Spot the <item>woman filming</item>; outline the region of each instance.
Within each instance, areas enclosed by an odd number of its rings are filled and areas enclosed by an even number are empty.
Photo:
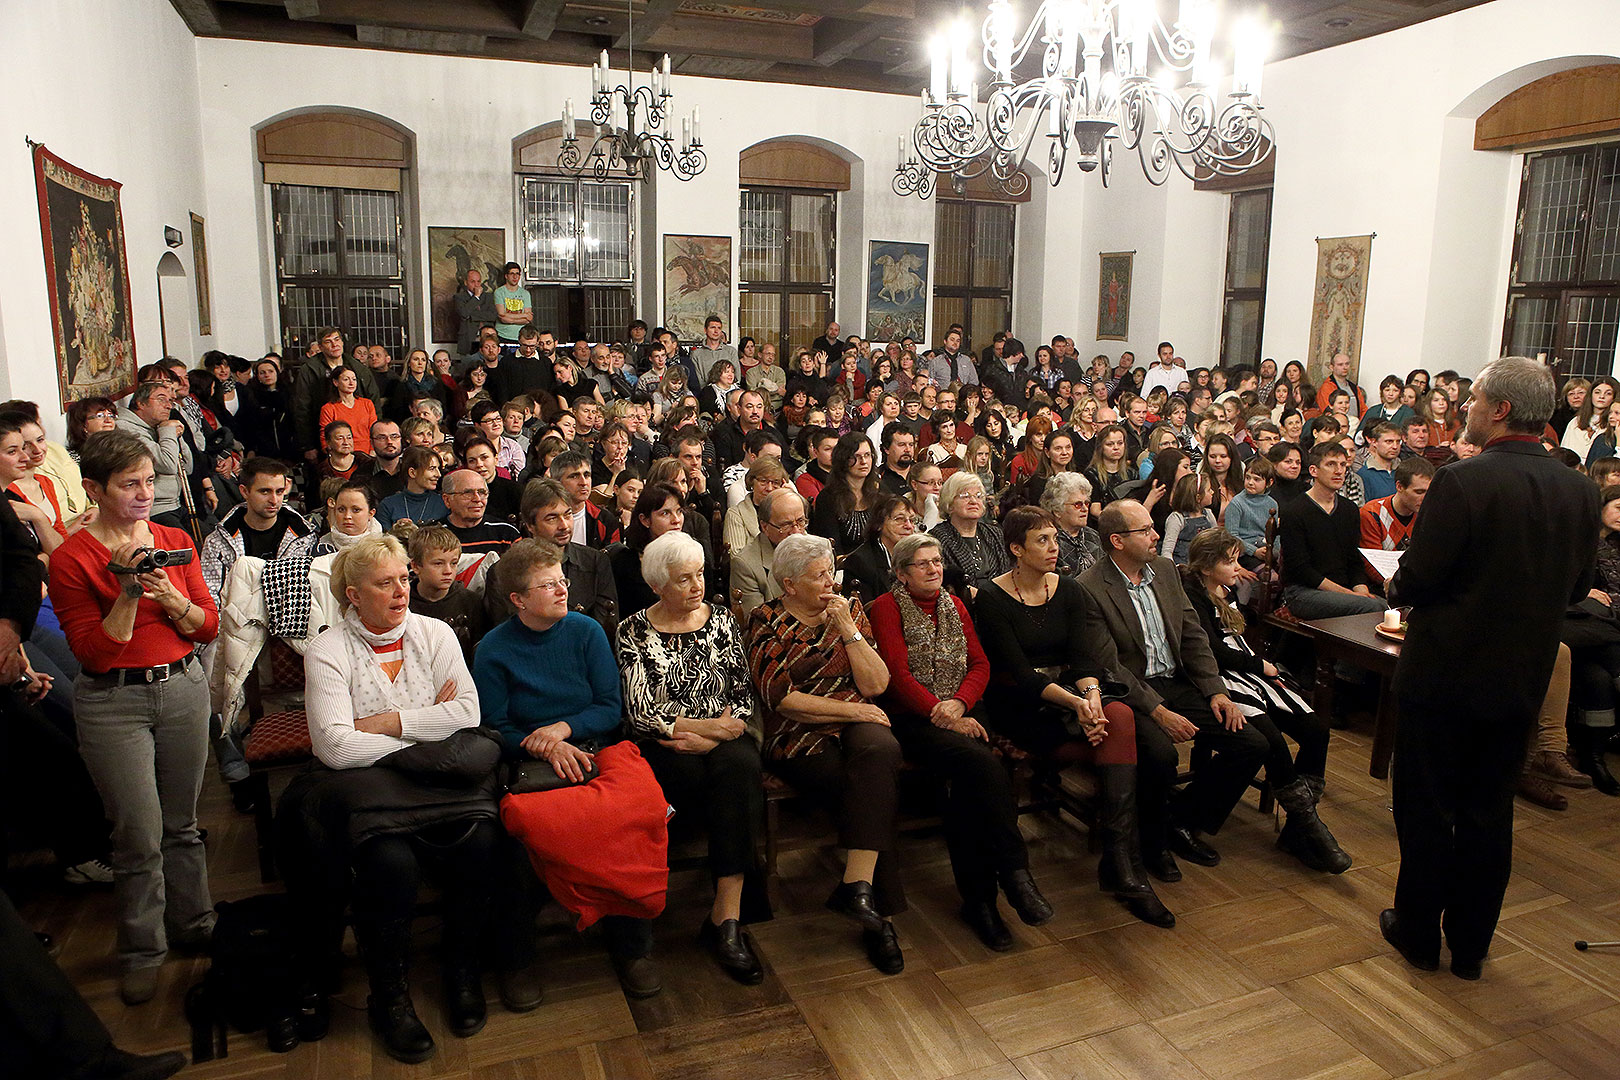
[[[208,751],[209,691],[196,650],[216,637],[219,620],[186,531],[149,522],[156,482],[152,458],[140,439],[121,430],[90,435],[80,456],[86,494],[99,508],[98,518],[60,544],[51,558],[49,589],[64,633],[83,670],[74,683],[74,707],[81,752],[112,821],[121,998],[131,1006],[150,1000],[156,993],[159,969],[170,946],[205,948],[214,922],[203,843],[197,828],[196,809]],[[153,550],[184,551],[183,562],[160,569],[143,565],[143,556]]]

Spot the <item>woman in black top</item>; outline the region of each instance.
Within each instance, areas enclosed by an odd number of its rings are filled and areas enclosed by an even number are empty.
[[[626,618],[649,607],[658,600],[658,596],[642,577],[641,556],[650,542],[667,532],[683,531],[686,515],[682,493],[676,486],[667,482],[651,482],[645,486],[637,500],[623,541],[610,545],[607,549],[617,591],[619,612]],[[705,595],[713,595],[712,580],[706,587]],[[705,557],[706,577],[708,564],[713,561]]]
[[[832,541],[837,555],[848,554],[865,541],[870,515],[878,495],[878,477],[875,465],[876,456],[870,441],[861,433],[851,432],[840,437],[833,451],[827,484],[815,498],[810,517],[809,532]]]
[[[866,542],[853,550],[843,564],[845,592],[854,589],[854,594],[867,606],[893,587],[892,553],[899,540],[915,531],[915,516],[909,502],[894,494],[879,494],[871,509]]]
[[[1316,805],[1325,787],[1325,771],[1330,727],[1274,665],[1255,654],[1242,637],[1246,622],[1228,598],[1238,579],[1242,543],[1224,528],[1216,527],[1201,532],[1189,545],[1188,565],[1181,570],[1186,596],[1198,615],[1229,694],[1248,722],[1267,738],[1266,777],[1288,817],[1276,844],[1312,869],[1341,874],[1352,862],[1317,815]],[[1291,753],[1282,732],[1293,738],[1299,747],[1297,757]]]
[[[831,390],[821,374],[816,356],[807,350],[800,350],[795,359],[794,369],[789,374],[786,386],[786,394],[791,397],[795,389],[803,388],[811,402],[825,404]]]
[[[1164,927],[1174,926],[1174,917],[1156,897],[1142,861],[1137,826],[1135,717],[1132,709],[1121,701],[1103,703],[1104,682],[1110,676],[1116,654],[1099,618],[1090,617],[1091,600],[1077,580],[1055,573],[1059,554],[1056,520],[1039,507],[1018,507],[1004,521],[1006,548],[1014,564],[979,590],[974,606],[974,621],[991,666],[991,679],[984,698],[991,726],[1055,769],[1087,760],[1096,768],[1100,781],[1099,825],[1104,849],[1098,884],[1121,900],[1137,918]]]

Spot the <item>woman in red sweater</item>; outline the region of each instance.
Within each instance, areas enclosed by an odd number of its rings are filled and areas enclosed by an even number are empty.
[[[892,561],[896,584],[872,603],[869,616],[878,651],[891,673],[883,704],[907,758],[920,761],[949,781],[949,799],[945,813],[946,838],[956,884],[963,901],[961,915],[989,949],[1005,952],[1014,942],[996,906],[998,883],[1023,923],[1040,926],[1054,914],[1030,875],[1027,851],[1017,823],[1017,806],[1009,775],[989,747],[985,730],[968,712],[978,704],[990,678],[990,666],[963,602],[943,590],[944,563],[939,541],[927,533],[907,535],[895,545]]]
[[[200,572],[191,539],[184,531],[150,522],[155,480],[153,461],[141,439],[119,429],[90,436],[79,461],[87,493],[100,510],[96,520],[63,541],[51,558],[49,591],[68,643],[84,669],[74,682],[74,707],[81,752],[113,824],[113,863],[119,916],[120,995],[131,1006],[152,999],[169,945],[199,948],[207,945],[213,922],[204,848],[197,828],[196,807],[208,753],[209,691],[196,650],[217,636],[219,616]],[[184,552],[183,563],[136,574],[132,569],[150,549]]]
[[[331,375],[332,386],[328,402],[320,409],[318,429],[324,433],[330,423],[340,420],[348,423],[353,433],[355,451],[369,456],[371,452],[370,431],[378,416],[372,400],[357,396],[358,382],[356,373],[346,366],[339,366]]]

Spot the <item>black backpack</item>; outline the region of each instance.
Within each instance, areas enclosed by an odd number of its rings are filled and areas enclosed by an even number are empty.
[[[289,905],[286,894],[267,894],[216,904],[217,919],[211,940],[211,964],[203,980],[187,992],[185,1013],[192,1030],[194,1063],[226,1056],[227,1026],[246,1033],[261,1030],[275,1017],[289,1013],[296,996],[295,953]]]

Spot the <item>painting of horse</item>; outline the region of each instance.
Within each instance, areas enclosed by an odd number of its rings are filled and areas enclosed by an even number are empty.
[[[909,336],[923,340],[928,292],[928,244],[882,241],[870,241],[869,248],[866,317],[866,337],[871,340],[885,342]]]
[[[491,289],[503,283],[501,271],[506,259],[503,228],[428,227],[428,259],[431,295],[432,340],[437,343],[456,343],[458,336],[458,324],[454,303],[455,294],[470,270],[479,269],[487,288]]]
[[[727,236],[702,236],[665,234],[664,239],[664,324],[682,343],[696,343],[704,338],[704,320],[711,314],[719,315],[727,339],[731,338],[731,238]]]

